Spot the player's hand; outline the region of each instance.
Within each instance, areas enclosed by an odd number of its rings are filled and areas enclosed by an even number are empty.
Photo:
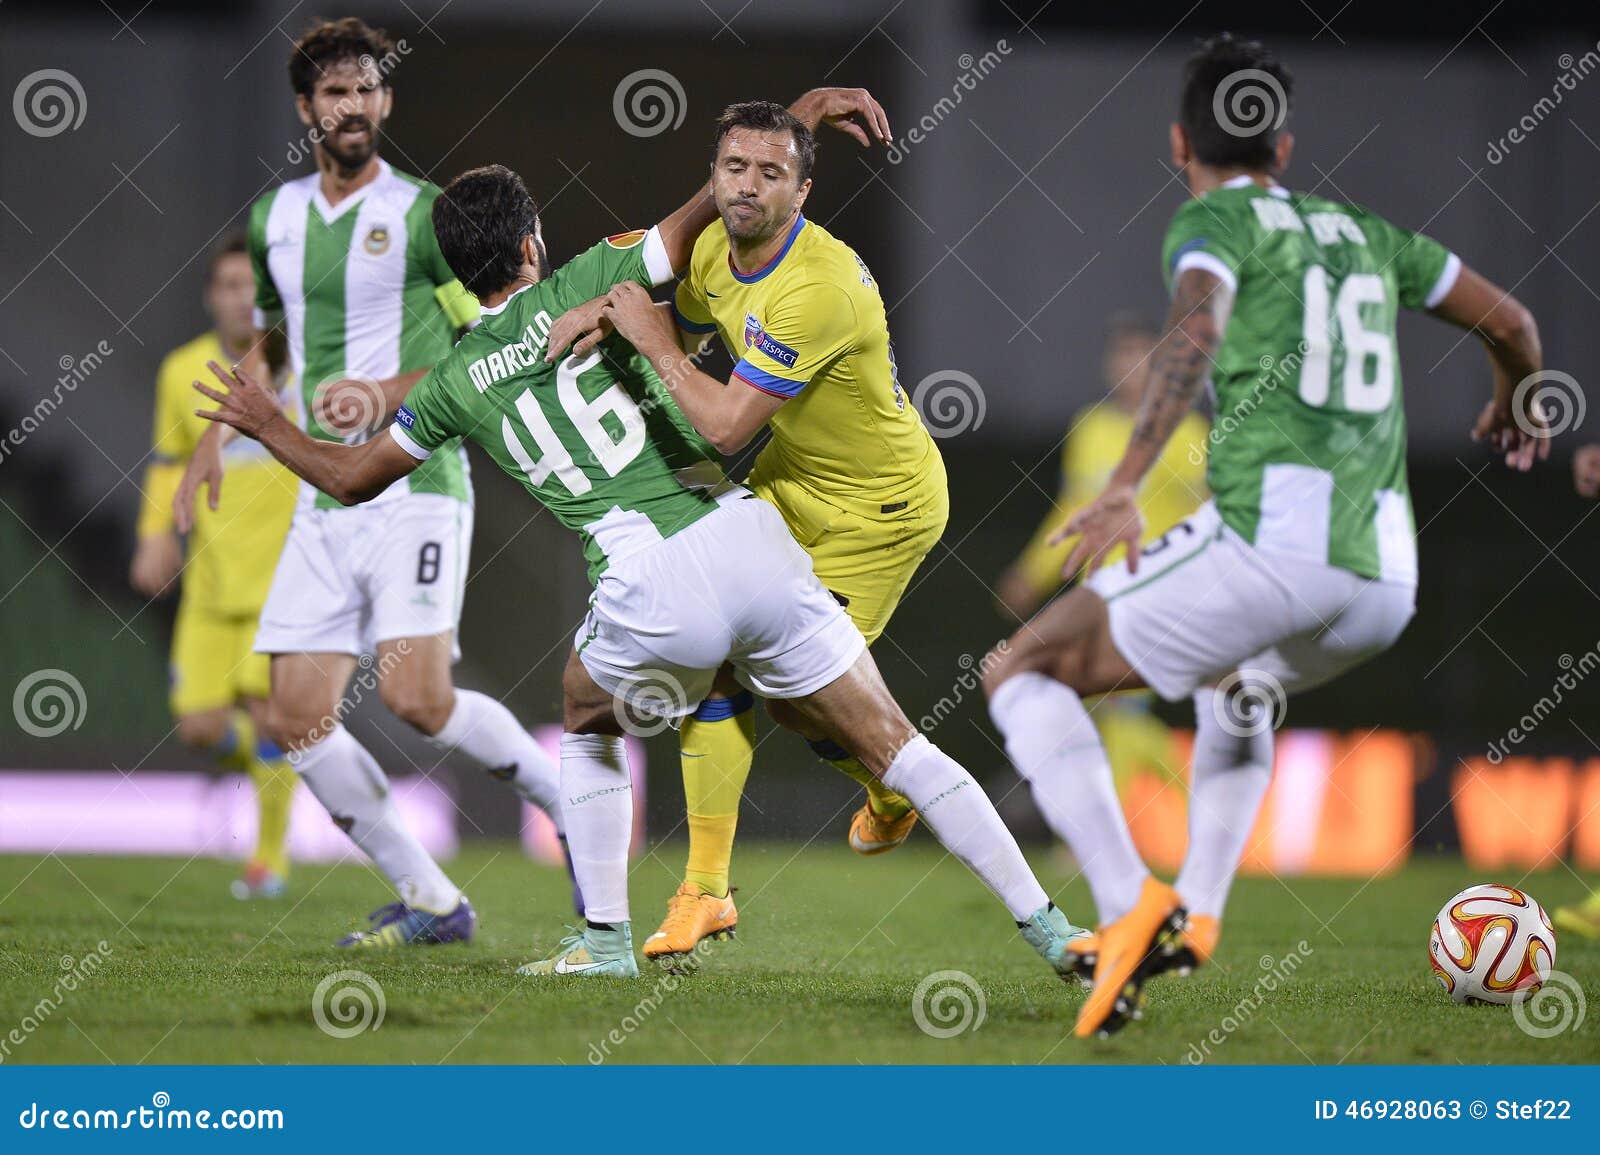
[[[1080,537],[1063,565],[1062,578],[1070,581],[1082,569],[1087,573],[1097,569],[1118,544],[1126,545],[1129,573],[1137,573],[1145,522],[1138,506],[1135,491],[1131,486],[1113,484],[1091,503],[1078,511],[1049,539],[1049,544],[1056,545],[1074,536]]]
[[[311,409],[313,417],[321,426],[342,436],[354,433],[376,431],[389,415],[387,398],[382,386],[377,380],[369,378],[347,378],[322,384],[314,392]]]
[[[258,440],[262,431],[274,421],[283,419],[276,396],[238,366],[230,371],[213,361],[207,361],[208,367],[219,382],[227,388],[227,392],[220,392],[199,381],[192,382],[196,391],[218,404],[218,410],[195,409],[197,416],[232,427]]]
[[[1504,454],[1506,466],[1524,472],[1528,471],[1536,461],[1548,458],[1551,438],[1547,416],[1533,389],[1525,389],[1519,413],[1516,400],[1493,399],[1484,406],[1472,430],[1472,440],[1487,443],[1493,452]]]
[[[816,88],[805,93],[791,104],[789,111],[814,132],[823,122],[849,135],[864,147],[870,147],[874,141],[888,145],[893,140],[885,110],[865,88]]]
[[[140,537],[130,566],[129,581],[134,591],[147,598],[157,598],[169,594],[183,564],[182,547],[177,533],[165,532]]]
[[[639,351],[647,356],[666,345],[676,350],[676,336],[670,327],[671,323],[662,310],[657,309],[650,294],[636,282],[627,282],[616,285],[607,296],[601,310],[601,316],[620,334]]]
[[[207,506],[214,512],[218,507],[224,473],[221,446],[216,438],[202,437],[190,458],[173,499],[174,525],[180,534],[188,534],[194,527],[194,501],[199,490],[203,485],[207,492]]]
[[[1578,494],[1584,498],[1593,500],[1600,496],[1600,444],[1591,444],[1579,448],[1573,459],[1574,482]]]
[[[573,356],[585,358],[597,345],[614,331],[612,324],[602,313],[609,297],[602,295],[566,311],[556,319],[547,336],[547,347],[544,359],[548,364],[560,360],[570,346]]]

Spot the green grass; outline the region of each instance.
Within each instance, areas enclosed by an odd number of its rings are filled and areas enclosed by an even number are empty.
[[[327,944],[386,894],[376,877],[362,867],[301,868],[287,903],[242,905],[226,897],[230,866],[212,861],[0,858],[0,1040],[53,991],[65,956],[80,958],[103,938],[113,947],[105,964],[11,1049],[6,1062],[587,1063],[608,1045],[612,1062],[790,1062],[1180,1062],[1215,1029],[1224,1042],[1209,1042],[1212,1062],[1591,1062],[1600,1060],[1600,947],[1564,938],[1556,961],[1581,980],[1590,1008],[1582,1028],[1547,1040],[1524,1035],[1505,1008],[1454,1006],[1432,983],[1425,954],[1428,923],[1446,897],[1479,878],[1459,863],[1427,862],[1366,885],[1351,881],[1244,879],[1235,889],[1218,964],[1192,979],[1154,982],[1146,1018],[1110,1042],[1084,1044],[1069,1037],[1080,995],[1051,976],[1016,935],[1003,912],[963,869],[923,840],[895,854],[864,861],[837,847],[748,844],[739,848],[741,938],[717,946],[698,974],[666,984],[652,972],[636,981],[518,981],[511,969],[553,946],[570,916],[560,872],[528,864],[511,846],[473,845],[451,866],[481,912],[481,936],[471,946],[359,955],[335,953]],[[325,976],[347,967],[363,969],[382,985],[387,1009],[381,1028],[345,1040],[328,1037],[313,1023],[312,992]],[[952,1038],[930,1038],[913,1021],[911,998],[920,978],[939,970],[963,970],[981,984],[987,1012],[981,1026]],[[670,845],[638,865],[632,878],[638,938],[653,929],[683,850]],[[1567,871],[1529,877],[1523,884],[1550,907],[1578,898],[1585,887]],[[1086,891],[1057,869],[1043,879],[1070,913],[1088,911]],[[1291,974],[1252,1000],[1266,960],[1282,960],[1300,954]]]

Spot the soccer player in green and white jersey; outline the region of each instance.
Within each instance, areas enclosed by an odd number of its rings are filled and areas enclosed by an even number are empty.
[[[347,936],[339,945],[390,946],[470,938],[476,918],[461,892],[403,824],[380,765],[339,722],[345,689],[363,656],[374,654],[383,703],[441,750],[458,753],[507,783],[562,825],[556,766],[504,705],[489,695],[453,687],[451,673],[474,519],[465,451],[453,442],[409,477],[349,510],[305,484],[261,617],[254,649],[272,655],[269,726],[316,798],[394,886],[401,900],[374,913],[370,929]],[[288,61],[299,116],[309,127],[316,170],[266,193],[249,214],[249,249],[256,275],[258,347],[269,328],[283,327],[293,382],[286,407],[310,436],[333,443],[368,438],[416,380],[452,348],[457,330],[476,322],[478,307],[440,255],[429,214],[439,189],[391,168],[376,152],[393,101],[387,74],[399,55],[384,33],[351,18],[313,26],[297,41]],[[175,503],[180,527],[188,521],[196,487],[208,483],[213,509],[220,479],[220,425],[200,443]]]
[[[360,502],[407,477],[466,435],[581,538],[596,588],[565,673],[561,781],[570,850],[585,901],[585,927],[551,956],[519,972],[539,976],[636,976],[627,897],[627,857],[633,813],[622,732],[626,712],[680,718],[700,706],[725,661],[749,690],[792,702],[803,716],[914,803],[930,830],[1003,901],[1024,938],[1059,972],[1070,941],[1082,935],[1049,900],[981,787],[915,729],[887,692],[861,634],[819,580],[777,509],[726,479],[715,453],[684,419],[646,359],[615,334],[585,355],[543,360],[554,318],[621,282],[659,286],[685,265],[713,209],[704,191],[654,228],[607,239],[552,273],[546,266],[537,209],[517,175],[496,165],[457,176],[434,207],[434,224],[448,262],[484,305],[484,320],[410,392],[387,435],[353,447],[312,438],[288,422],[254,381],[214,368],[229,393],[196,385],[221,408],[204,414],[256,437],[290,468],[343,503]]]
[[[1491,361],[1495,390],[1472,432],[1521,470],[1548,451],[1545,422],[1520,381],[1542,365],[1536,326],[1528,311],[1437,243],[1358,207],[1284,189],[1276,179],[1288,165],[1290,75],[1260,44],[1222,36],[1205,43],[1185,68],[1179,121],[1171,127],[1171,150],[1195,197],[1175,213],[1161,254],[1173,301],[1129,446],[1103,494],[1069,520],[1056,538],[1080,535],[1063,575],[1095,568],[1119,542],[1129,550],[1020,629],[986,664],[991,715],[1053,829],[1072,846],[1094,893],[1102,925],[1079,963],[1093,962],[1094,988],[1074,1028],[1080,1036],[1114,1031],[1135,1011],[1142,981],[1161,969],[1194,967],[1214,950],[1225,897],[1271,773],[1273,725],[1281,719],[1282,697],[1326,682],[1393,645],[1413,614],[1417,579],[1415,532],[1405,470],[1406,441],[1395,328],[1400,308],[1423,310],[1480,335]],[[1175,889],[1153,879],[1133,847],[1102,746],[1081,698],[1146,685],[1173,702],[1192,694],[1197,714],[1187,856]],[[1136,489],[1209,375],[1216,401],[1207,480],[1215,500],[1143,550]],[[1234,118],[1252,103],[1262,118],[1245,126]]]

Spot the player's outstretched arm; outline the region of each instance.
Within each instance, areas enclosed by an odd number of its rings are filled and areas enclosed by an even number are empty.
[[[1148,380],[1129,444],[1106,488],[1094,501],[1080,510],[1050,539],[1053,545],[1074,536],[1080,537],[1062,568],[1063,579],[1072,579],[1081,568],[1095,569],[1119,543],[1126,545],[1129,572],[1137,572],[1144,526],[1137,502],[1137,488],[1191,408],[1212,366],[1232,309],[1232,293],[1222,279],[1202,268],[1188,268],[1179,273],[1163,337],[1152,354]]]
[[[1505,464],[1522,472],[1531,468],[1535,460],[1547,458],[1549,450],[1546,418],[1536,399],[1538,390],[1530,386],[1519,390],[1518,385],[1542,369],[1542,350],[1536,322],[1531,312],[1512,296],[1463,264],[1454,285],[1432,311],[1435,316],[1472,331],[1484,345],[1493,369],[1494,394],[1480,415],[1472,431],[1473,440],[1486,441],[1494,451],[1505,454]]]
[[[411,472],[420,463],[389,437],[376,438],[356,446],[313,440],[285,417],[274,395],[241,370],[229,371],[212,361],[208,366],[227,392],[217,391],[196,380],[194,389],[220,406],[216,411],[196,409],[198,416],[231,427],[261,442],[286,467],[344,505],[354,505],[378,495],[393,482]]]
[[[734,454],[746,446],[787,399],[742,386],[733,387],[700,371],[680,347],[676,326],[666,311],[656,307],[645,289],[632,282],[616,286],[608,296],[603,317],[653,366],[686,418],[721,454]]]

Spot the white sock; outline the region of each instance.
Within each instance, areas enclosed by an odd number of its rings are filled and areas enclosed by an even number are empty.
[[[311,747],[290,753],[288,760],[332,818],[372,860],[407,905],[430,913],[443,914],[454,910],[461,900],[461,893],[403,823],[390,795],[388,780],[372,755],[342,726],[337,726]]]
[[[1196,725],[1189,805],[1187,854],[1175,885],[1190,913],[1220,918],[1234,876],[1271,780],[1274,740],[1270,724],[1262,725],[1259,733],[1237,736],[1222,727],[1216,690],[1207,687],[1195,693]]]
[[[883,784],[911,800],[922,820],[948,850],[966,864],[1006,906],[1015,920],[1021,922],[1048,904],[1049,900],[987,795],[966,770],[928,741],[924,735],[918,734],[899,751],[882,777]]]
[[[426,740],[445,752],[457,751],[482,766],[493,776],[509,783],[518,795],[550,815],[559,834],[565,831],[559,802],[560,782],[559,769],[505,705],[486,694],[457,688],[455,707],[441,730]]]
[[[1068,844],[1090,886],[1102,926],[1132,911],[1149,871],[1134,847],[1101,738],[1076,692],[1045,674],[1030,671],[1014,675],[995,692],[989,703],[990,716],[1005,739],[1007,752],[1022,777],[1029,782],[1037,804],[1052,830]]]
[[[633,819],[633,797],[628,763],[623,738],[603,735],[563,734],[561,746],[561,799],[567,822],[567,849],[584,901],[587,921],[616,924],[629,920],[627,884],[628,858]]]

